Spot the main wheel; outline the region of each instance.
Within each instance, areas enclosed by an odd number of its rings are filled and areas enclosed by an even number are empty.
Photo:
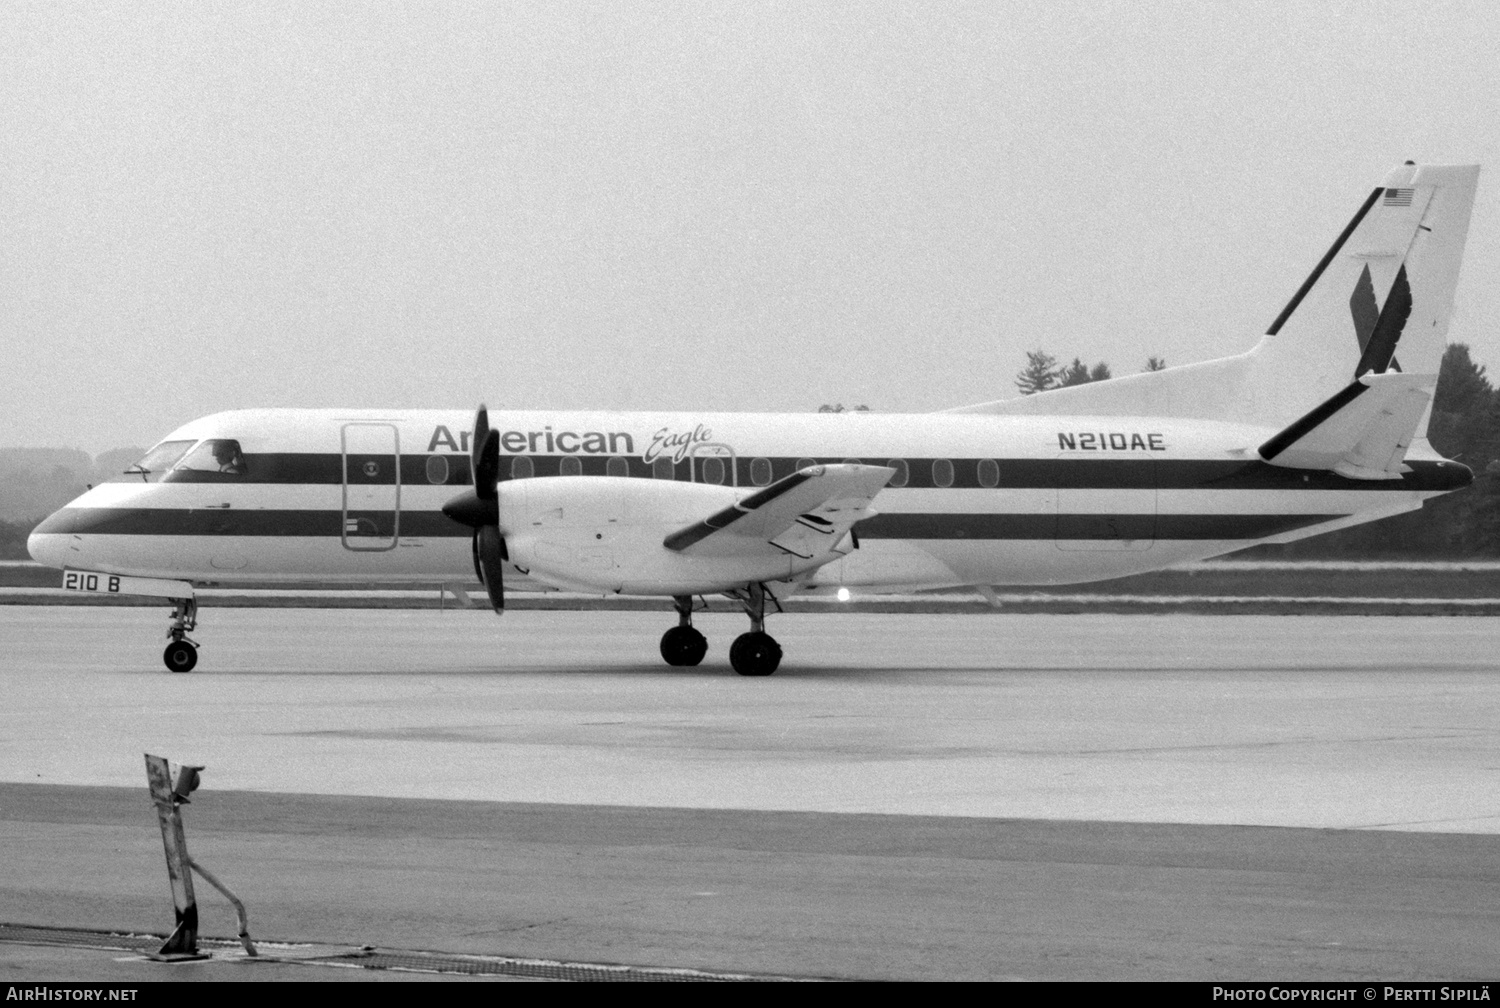
[[[705,637],[693,627],[680,625],[671,628],[663,635],[660,645],[661,655],[668,664],[674,666],[696,666],[701,662],[707,651],[708,643]]]
[[[184,673],[189,672],[195,667],[197,659],[197,650],[192,644],[185,641],[174,641],[168,645],[163,654],[164,663],[169,671],[175,673]]]
[[[764,676],[772,674],[778,668],[782,655],[782,648],[768,633],[751,631],[740,636],[733,642],[730,651],[730,662],[736,672],[744,676]]]

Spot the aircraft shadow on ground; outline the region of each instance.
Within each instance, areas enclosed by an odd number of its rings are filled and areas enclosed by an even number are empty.
[[[1438,664],[1331,662],[1325,661],[1298,663],[1282,661],[1207,668],[1179,665],[1114,665],[1105,663],[952,665],[939,663],[894,665],[825,664],[788,662],[766,681],[793,679],[852,679],[863,680],[904,678],[916,675],[984,674],[1007,675],[1112,674],[1186,676],[1234,676],[1244,674],[1444,674],[1493,674],[1494,666],[1477,662]],[[478,664],[395,668],[347,667],[213,667],[207,663],[188,675],[192,678],[322,676],[386,678],[408,676],[464,677],[528,676],[620,676],[669,678],[674,680],[702,678],[760,679],[738,676],[726,661],[715,662],[710,659],[695,667],[671,667],[648,661],[588,664]],[[128,674],[169,675],[158,669],[144,666],[116,670]]]

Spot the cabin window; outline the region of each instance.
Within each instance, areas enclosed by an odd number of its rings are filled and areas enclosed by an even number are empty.
[[[772,465],[769,459],[761,457],[752,460],[750,468],[750,478],[752,483],[757,486],[765,486],[771,483],[773,476]]]
[[[891,459],[885,464],[896,471],[886,485],[897,488],[906,486],[909,480],[909,470],[905,459]]]
[[[128,481],[138,480],[151,483],[159,482],[165,474],[195,443],[191,440],[164,442],[151,449],[142,459],[125,470],[122,475]]]
[[[675,465],[672,459],[668,458],[657,458],[652,464],[652,474],[655,479],[666,480],[671,480],[675,478]]]
[[[534,465],[532,459],[528,456],[514,456],[510,468],[511,479],[526,479],[534,476]]]
[[[954,467],[950,459],[935,459],[932,464],[932,472],[933,484],[938,487],[946,488],[952,486],[954,481]]]
[[[981,459],[978,464],[978,482],[982,487],[991,488],[998,486],[1000,474],[999,465],[995,459]]]
[[[816,460],[809,458],[801,458],[797,460],[796,467],[799,470],[815,466],[817,465]]]
[[[581,460],[576,456],[568,455],[562,457],[559,466],[559,476],[578,476],[582,474],[582,469]]]
[[[431,484],[438,485],[446,483],[450,474],[449,460],[443,455],[433,455],[428,457],[425,468],[427,481]]]
[[[614,477],[627,477],[630,475],[629,468],[629,463],[627,459],[619,456],[609,458],[606,467],[606,475]]]
[[[715,457],[708,457],[699,459],[700,467],[701,481],[705,483],[720,485],[724,483],[725,477],[725,466],[722,459]]]
[[[225,477],[242,477],[247,474],[248,468],[237,440],[229,439],[210,439],[200,443],[173,468],[175,472],[210,473]]]

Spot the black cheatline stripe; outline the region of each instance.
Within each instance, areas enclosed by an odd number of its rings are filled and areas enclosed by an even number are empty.
[[[1187,462],[1159,461],[1158,487],[1162,490],[1200,489],[1207,490],[1345,491],[1386,492],[1449,491],[1467,486],[1473,481],[1472,471],[1462,464],[1449,461],[1406,461],[1410,471],[1392,480],[1363,480],[1348,478],[1326,470],[1302,470],[1272,465],[1258,459],[1247,463]]]
[[[1320,278],[1328,266],[1385,190],[1377,187],[1369,196],[1356,214],[1268,329],[1266,335],[1275,335],[1295,311],[1305,297]]]
[[[861,539],[952,540],[1042,540],[1065,539],[1095,540],[1130,539],[1185,540],[1240,540],[1257,539],[1344,518],[1345,514],[1252,515],[1102,514],[999,514],[977,515],[953,514],[882,513],[859,523],[856,528]]]
[[[244,455],[246,473],[239,475],[190,470],[169,472],[162,481],[166,483],[209,483],[225,485],[263,484],[339,485],[344,482],[345,457],[336,453],[261,453]],[[401,455],[399,462],[401,484],[409,486],[468,486],[472,484],[471,461],[467,454]],[[351,485],[392,485],[396,482],[392,455],[352,454],[348,458],[348,480]],[[443,478],[435,484],[429,477],[429,459],[443,459],[443,467],[434,466],[431,472]],[[375,466],[374,474],[366,473],[366,463]],[[552,474],[556,475],[555,463]]]
[[[1238,489],[1386,491],[1397,488],[1395,481],[1354,480],[1330,472],[1295,470],[1269,465],[1259,459],[1195,460],[1100,456],[1095,458],[995,459],[1001,471],[997,488],[982,485],[977,474],[981,458],[952,458],[955,479],[950,487],[939,487],[932,479],[933,458],[906,458],[909,480],[902,489],[1003,489],[1070,488],[1117,489]],[[340,484],[340,455],[324,455],[248,456],[250,473],[244,478],[212,473],[183,474],[183,482],[211,482],[229,485],[284,484]],[[1404,490],[1448,490],[1469,485],[1469,471],[1458,463],[1412,462],[1399,487]],[[561,456],[513,456],[501,458],[502,477],[508,475],[508,458],[530,458],[537,476],[556,476]],[[428,456],[405,456],[402,461],[402,485],[414,488],[430,486],[423,478],[408,478],[408,470],[423,474]],[[442,486],[469,486],[468,457],[442,456],[450,460],[450,476]],[[770,458],[774,474],[784,479],[796,472],[798,457]],[[583,475],[605,475],[606,458],[583,458]],[[636,478],[652,478],[652,467],[632,457],[629,474]],[[753,458],[742,459],[741,489],[749,489],[748,473]],[[688,481],[687,462],[676,466],[674,480]],[[257,459],[276,458],[274,466],[257,467]],[[842,462],[842,458],[814,459],[818,465]],[[889,460],[871,458],[872,464],[886,465]]]
[[[1368,390],[1368,386],[1356,380],[1261,445],[1258,452],[1264,460],[1272,460],[1325,422]]]
[[[342,537],[345,514],[338,510],[207,509],[65,508],[46,519],[33,531],[45,534],[65,534],[76,533],[138,535]],[[400,515],[400,533],[402,537],[468,538],[473,532],[437,511],[403,511]],[[367,518],[375,529],[389,533],[391,512],[350,510],[348,517],[352,519]]]
[[[1020,540],[1148,538],[1165,539],[1256,539],[1347,517],[1343,514],[1241,515],[1211,514],[1065,514],[1059,515],[1003,514],[881,513],[858,524],[861,539]],[[272,536],[341,538],[343,513],[331,510],[244,511],[236,512],[161,509],[67,508],[54,514],[35,530],[40,533],[199,536]],[[472,532],[438,512],[402,512],[401,536],[466,539]],[[350,512],[351,517],[368,516],[375,520],[390,517],[388,512]]]

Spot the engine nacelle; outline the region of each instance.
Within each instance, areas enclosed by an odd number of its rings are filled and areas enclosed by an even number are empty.
[[[497,487],[500,526],[512,564],[534,578],[563,589],[599,593],[654,594],[700,594],[747,582],[783,580],[824,563],[828,558],[800,559],[766,544],[751,555],[726,557],[687,556],[664,547],[665,536],[732,504],[747,492],[742,489],[695,483],[610,477],[540,477],[502,482]]]

